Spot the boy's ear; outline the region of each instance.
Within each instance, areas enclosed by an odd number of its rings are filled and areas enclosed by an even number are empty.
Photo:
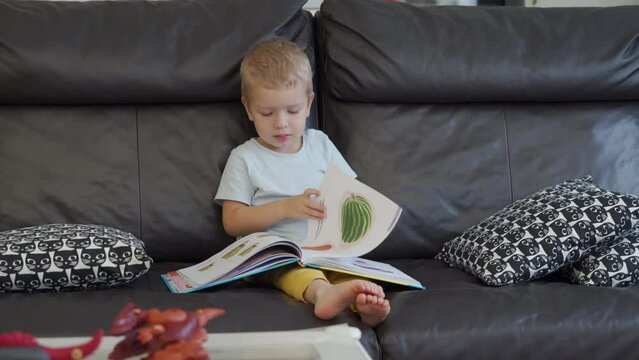
[[[252,121],[254,120],[251,112],[249,108],[249,105],[247,99],[243,96],[242,95],[241,100],[248,117],[250,121]]]
[[[314,99],[314,92],[312,92],[308,95],[308,99],[307,112],[307,117],[311,116],[310,115],[310,111],[312,106],[312,103]]]

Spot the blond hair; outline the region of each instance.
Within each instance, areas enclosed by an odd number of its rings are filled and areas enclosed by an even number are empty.
[[[313,93],[312,76],[312,72],[309,60],[305,53],[293,42],[282,40],[269,40],[256,45],[247,53],[242,61],[240,70],[241,78],[241,93],[243,97],[247,97],[248,89],[252,86],[259,84],[268,88],[289,88],[297,85],[298,81],[305,83],[308,96]]]

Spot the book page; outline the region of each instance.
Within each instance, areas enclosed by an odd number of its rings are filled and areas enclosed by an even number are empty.
[[[327,270],[336,271],[383,281],[412,287],[420,289],[424,289],[421,283],[411,277],[400,270],[388,264],[361,258],[353,258],[342,257],[338,258],[314,258],[312,263],[305,263],[310,267],[315,267]]]
[[[296,245],[287,240],[272,234],[260,232],[251,234],[243,237],[216,254],[204,261],[192,266],[178,270],[177,272],[197,285],[200,285],[215,281],[219,279],[231,271],[239,267],[244,263],[249,262],[251,266],[256,266],[263,261],[267,261],[277,255],[273,252],[299,257],[299,251]],[[266,258],[258,257],[261,251],[265,254]],[[268,248],[275,251],[263,251]]]
[[[401,214],[402,209],[395,203],[377,191],[344,173],[337,165],[330,164],[319,189],[321,194],[315,201],[325,204],[326,210],[326,218],[320,221],[316,220],[309,220],[307,236],[303,242],[298,245],[302,248],[304,262],[319,256],[342,257],[356,257],[366,254],[378,246],[388,235],[394,227]]]

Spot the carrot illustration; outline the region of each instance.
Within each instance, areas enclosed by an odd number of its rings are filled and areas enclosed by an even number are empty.
[[[321,220],[319,220],[318,226],[315,234],[315,238],[316,240],[321,232],[321,229],[324,221],[322,218]],[[325,199],[321,199],[320,204],[323,205],[324,205]]]
[[[308,246],[302,247],[302,249],[309,250],[314,250],[323,251],[328,250],[332,248],[332,245],[328,244],[323,244],[325,245],[313,246]]]

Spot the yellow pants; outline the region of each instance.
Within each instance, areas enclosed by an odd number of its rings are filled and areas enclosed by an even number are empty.
[[[250,282],[269,284],[281,290],[286,294],[295,299],[302,302],[306,302],[303,297],[304,292],[311,282],[316,279],[322,279],[327,281],[332,284],[337,284],[352,280],[361,279],[351,275],[335,272],[311,268],[305,268],[301,267],[297,264],[291,264],[266,272],[245,279]]]

